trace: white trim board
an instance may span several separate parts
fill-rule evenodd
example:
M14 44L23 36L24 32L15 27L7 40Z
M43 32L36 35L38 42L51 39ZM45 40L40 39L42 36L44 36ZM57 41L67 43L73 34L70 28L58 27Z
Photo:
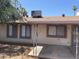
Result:
M38 57L43 47L44 46L37 46L33 48L28 55L31 56L33 56Z

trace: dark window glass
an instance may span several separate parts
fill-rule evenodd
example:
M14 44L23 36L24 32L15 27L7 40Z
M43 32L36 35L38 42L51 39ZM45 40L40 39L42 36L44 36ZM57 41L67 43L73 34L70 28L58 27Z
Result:
M31 25L22 24L21 26L20 24L20 38L31 38Z
M47 28L47 36L52 37L66 37L66 26L62 25L48 25Z
M7 37L16 38L17 36L17 24L7 24Z

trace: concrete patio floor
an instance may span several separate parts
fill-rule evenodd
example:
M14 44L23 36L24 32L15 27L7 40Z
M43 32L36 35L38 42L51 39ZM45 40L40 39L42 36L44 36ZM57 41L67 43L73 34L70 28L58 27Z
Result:
M71 46L70 49L71 53L75 56L76 56L76 47L75 46ZM78 48L78 59L79 57L79 46Z
M75 59L75 58L71 52L70 51L68 47L64 46L51 46L47 45L49 46L43 46L43 48L40 53L39 56L36 57L40 57L37 59Z

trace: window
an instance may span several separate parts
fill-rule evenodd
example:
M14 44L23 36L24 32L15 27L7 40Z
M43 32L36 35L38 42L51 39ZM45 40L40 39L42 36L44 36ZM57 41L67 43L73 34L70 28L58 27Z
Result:
M22 24L21 26L20 24L20 38L31 38L31 25Z
M16 38L17 36L17 24L7 24L7 37L12 38Z
M48 25L47 28L47 36L50 37L66 37L66 26L64 25Z

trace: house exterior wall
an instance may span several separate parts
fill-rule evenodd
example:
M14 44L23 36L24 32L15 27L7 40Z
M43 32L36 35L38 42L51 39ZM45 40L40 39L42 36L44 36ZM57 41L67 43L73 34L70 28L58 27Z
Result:
M38 37L37 42L40 43L44 44L42 43L47 44L62 45L68 45L68 47L71 43L71 25L67 25L67 37L65 38L59 38L47 37L47 26L45 25L38 25Z
M7 35L7 24L0 24L0 41L9 42L22 43L32 43L32 40L30 39L21 39L19 34L21 33L19 33L20 29L19 31L20 27L18 23L18 37L16 38L8 38ZM33 31L32 29L31 33Z
M32 34L31 32L31 39L23 39L19 38L19 34L20 24L18 24L18 37L16 38L7 38L7 34L6 36L7 32L7 25L5 24L0 24L0 41L14 42L28 43L31 43L36 42L35 39L36 41L37 39L37 43L44 44L57 45L67 45L67 46L71 45L71 25L67 25L67 37L65 38L59 38L47 37L47 25L45 24L38 24L38 28L37 30L37 26L32 24L31 28L32 26L31 30ZM35 31L36 33L36 29L38 32L38 36L37 38Z

